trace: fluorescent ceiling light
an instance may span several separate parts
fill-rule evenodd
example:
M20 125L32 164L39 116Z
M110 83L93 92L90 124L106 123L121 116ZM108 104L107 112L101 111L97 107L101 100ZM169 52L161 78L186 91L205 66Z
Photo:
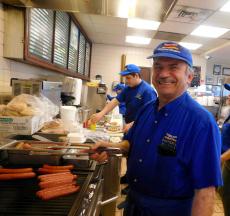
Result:
M126 36L126 42L130 43L141 44L149 44L151 40L151 38L142 37L136 36Z
M124 18L128 18L130 15L131 17L135 15L136 7L136 0L120 0L119 3L118 16Z
M202 44L195 43L183 42L179 42L179 44L187 48L187 49L194 50L195 50L202 46Z
M204 37L217 38L222 35L228 31L229 31L229 29L217 27L202 25L201 25L195 29L191 34L192 35L194 35Z
M136 18L129 18L128 21L128 27L140 29L155 30L157 30L160 24L160 22L149 20L142 19Z
M221 8L220 7L220 11L229 12L230 12L230 1L228 2Z

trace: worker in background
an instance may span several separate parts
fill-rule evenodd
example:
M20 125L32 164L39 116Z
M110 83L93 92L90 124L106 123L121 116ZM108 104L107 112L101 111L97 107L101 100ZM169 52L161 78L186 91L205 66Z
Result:
M102 119L104 115L105 115L111 111L118 105L121 103L125 103L126 107L125 119L125 123L126 123L123 129L124 132L127 132L132 125L135 119L137 114L141 107L151 100L155 100L157 95L155 91L148 83L141 79L140 72L141 71L139 67L133 64L130 64L126 65L125 70L120 72L120 75L124 77L126 86L122 91L117 97L113 99L103 108L101 112L92 115L90 118L89 124L92 123L96 123Z
M118 96L119 95L125 87L125 84L121 83L119 83L113 88L113 92L114 90ZM119 113L123 116L125 116L126 108L125 104L126 103L123 102L119 103ZM107 95L107 99L110 101L115 98L117 97L111 96L108 94Z
M150 58L154 59L153 68L153 84L158 93L158 99L155 101L149 101L140 111L133 126L125 136L123 141L115 144L106 142L98 142L93 148L95 149L100 146L114 146L119 147L124 151L128 152L129 156L127 171L128 181L130 188L127 198L127 203L124 212L124 216L212 216L215 199L215 188L222 184L220 163L221 143L221 139L219 130L215 120L211 114L194 100L186 91L193 78L192 61L192 55L188 49L174 42L163 42L157 46ZM98 161L104 161L109 157L105 151L101 153L95 153L92 158Z
M222 133L221 131L222 139L222 150L221 161L223 165L223 169L222 172L224 184L223 187L220 188L220 193L222 198L224 209L225 215L228 216L230 215L230 113L225 120L222 127ZM229 107L230 105L230 95L228 95L226 103ZM228 90L230 91L230 84L225 84L224 87Z

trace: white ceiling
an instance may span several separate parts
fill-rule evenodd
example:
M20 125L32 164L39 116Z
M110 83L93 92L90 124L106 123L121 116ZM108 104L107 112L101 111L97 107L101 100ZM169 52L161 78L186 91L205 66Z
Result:
M192 52L195 54L199 54L203 55L208 54L216 57L217 58L228 58L230 55L230 31L223 35L218 39L198 37L190 35L190 34L195 28L201 24L216 26L230 29L230 13L220 12L219 9L229 0L178 0L172 11L164 22L159 26L158 31L166 32L183 34L186 36L180 41L187 42L200 43L204 45ZM123 18L90 14L76 13L75 15L83 28L93 43L127 46L133 46L153 49L161 40L153 38L157 32L157 31L139 30L127 27L127 19ZM125 41L125 35L143 36L152 38L150 45L139 45L127 43ZM199 12L199 16L189 17L185 17L177 18L177 11L181 9L191 8L195 12ZM148 12L148 8L146 8L146 12Z

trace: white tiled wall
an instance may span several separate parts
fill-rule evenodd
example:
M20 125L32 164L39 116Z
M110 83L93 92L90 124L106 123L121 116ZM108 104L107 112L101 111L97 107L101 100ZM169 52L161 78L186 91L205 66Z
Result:
M131 63L135 64L139 66L150 67L152 66L152 59L146 59L146 57L151 55L153 50L152 49L148 49L129 47L115 46L100 44L94 44L93 47L92 57L91 64L91 78L95 78L95 75L98 74L102 75L103 81L107 84L109 88L109 92L111 91L111 87L112 81L119 81L119 73L121 69L121 57L123 54L126 55L126 65ZM206 59L197 55L193 55L194 66L201 66L201 79L204 79L206 68Z

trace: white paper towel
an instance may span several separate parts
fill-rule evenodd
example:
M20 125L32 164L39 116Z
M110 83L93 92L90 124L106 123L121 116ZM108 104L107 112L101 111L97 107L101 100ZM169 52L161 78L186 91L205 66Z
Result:
M73 92L72 96L76 97L75 98L74 103L72 104L76 105L80 105L81 98L82 84L82 80L80 79L74 78Z

